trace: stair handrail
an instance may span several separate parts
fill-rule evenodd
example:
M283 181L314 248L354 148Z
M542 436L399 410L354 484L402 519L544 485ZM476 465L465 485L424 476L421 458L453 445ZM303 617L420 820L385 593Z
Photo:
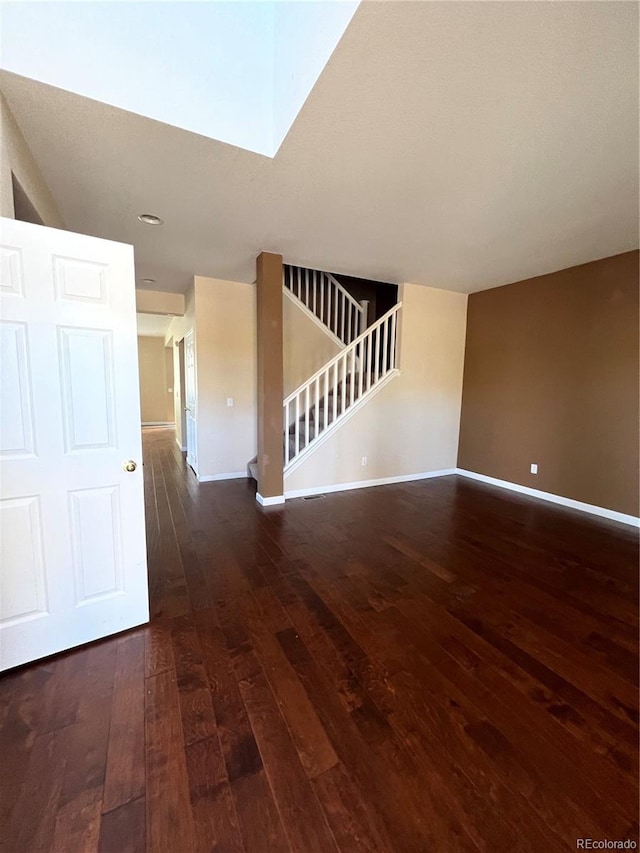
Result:
M363 343L365 339L385 323L393 314L398 312L402 306L402 302L399 302L390 309L343 349L327 362L308 379L302 383L283 400L283 408L291 402L303 391L317 379L343 359L347 358L353 350ZM394 342L394 368L395 366L395 340Z
M283 272L283 286L293 297L297 298L312 315L318 318L339 341L347 346L352 342L349 338L360 333L366 327L368 302L359 303L331 273L292 265L285 265ZM325 304L325 281L328 285L326 305ZM328 312L327 320L324 319L325 306ZM318 284L320 284L320 294L318 299ZM331 287L335 292L331 299ZM343 306L338 308L340 298ZM302 296L304 291L306 299Z
M358 312L362 313L363 309L361 305L331 273L323 272L324 276L340 291L341 291L346 298L354 307Z

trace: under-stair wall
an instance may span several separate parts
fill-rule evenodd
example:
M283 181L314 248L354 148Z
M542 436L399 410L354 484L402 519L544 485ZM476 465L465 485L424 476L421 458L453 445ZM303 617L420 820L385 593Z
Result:
M401 373L385 385L362 406L357 408L322 442L285 475L285 496L291 497L412 479L452 471L456 466L462 387L467 295L409 284L400 286L402 317L398 341L398 365Z
M298 301L285 292L283 299L283 348L284 394L287 395L300 385L340 351L341 346L336 340L320 323L313 320Z

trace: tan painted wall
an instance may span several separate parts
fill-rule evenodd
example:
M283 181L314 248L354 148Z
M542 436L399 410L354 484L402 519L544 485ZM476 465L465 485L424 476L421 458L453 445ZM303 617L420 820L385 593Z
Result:
M183 315L185 311L185 295L181 293L136 289L136 309L138 313L159 314L168 314Z
M174 419L172 390L173 384L173 363L171 349L166 348L163 338L158 337L138 336L138 345L139 375L141 406L141 417L142 423L170 423Z
M465 469L628 514L638 516L638 400L639 378L638 323L638 252L631 252L547 275L470 295L469 303L459 466ZM531 462L539 465L537 476L530 473Z
M257 444L256 369L256 291L253 285L201 277L195 277L196 354L198 399L198 452L199 476L216 476L246 472L247 463L255 456ZM233 407L227 407L227 398L233 398Z
M190 329L194 329L195 338L198 409L197 413L198 475L202 478L244 473L248 462L256 453L256 314L255 287L251 285L196 276L193 285L186 293L185 316L173 318L165 340L172 345L174 356L174 408L176 416L176 438L182 446L185 441L181 431L182 416L180 394L179 350L176 345ZM233 407L226 406L228 396L234 399Z
M15 218L11 173L13 172L41 219L44 225L57 228L64 228L65 226L56 204L4 98L0 92L0 215L9 218Z
M341 347L326 333L295 303L287 296L283 294L283 347L284 397L293 391L340 351Z
M403 310L400 350L401 375L394 379L338 429L333 436L285 479L285 492L382 478L413 475L456 467L463 370L467 295L405 283L400 289ZM363 455L369 460L366 468L361 465Z

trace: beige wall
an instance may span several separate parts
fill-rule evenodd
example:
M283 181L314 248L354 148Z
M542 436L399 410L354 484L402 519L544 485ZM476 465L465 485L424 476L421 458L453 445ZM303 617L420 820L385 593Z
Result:
M174 421L173 402L173 368L172 353L170 349L166 348L163 338L158 337L138 336L138 347L139 374L142 423L170 423Z
M179 342L190 329L194 330L196 357L197 395L197 440L198 476L202 479L245 474L247 463L256 455L256 310L255 287L251 285L196 276L192 288L187 291L184 316L172 318L165 341L172 346L174 357L174 402L176 417L176 439L182 447L186 442L181 430L182 418L180 394ZM226 406L229 396L235 402L232 407Z
M181 293L136 289L136 309L138 313L159 314L165 315L170 314L183 315L185 311L185 295Z
M471 471L631 515L638 516L638 388L640 383L638 340L638 252L631 252L471 295L469 304L459 466ZM529 472L532 462L538 464L538 475Z
M406 284L400 288L403 311L400 344L400 376L393 379L337 430L330 439L285 478L285 492L370 480L413 475L454 468L456 464L463 374L467 296L438 289ZM367 466L360 465L362 456L367 456Z
M307 380L324 364L335 356L342 349L331 336L316 324L294 300L283 294L283 355L284 393L285 397Z
M198 403L198 473L201 478L245 473L247 464L256 454L257 441L256 328L256 291L253 285L201 277L195 277L196 352ZM233 398L233 407L227 406L227 398Z
M44 181L38 167L4 98L0 92L0 215L9 218L15 218L13 198L12 171L44 224L56 228L65 228L64 223L52 195Z

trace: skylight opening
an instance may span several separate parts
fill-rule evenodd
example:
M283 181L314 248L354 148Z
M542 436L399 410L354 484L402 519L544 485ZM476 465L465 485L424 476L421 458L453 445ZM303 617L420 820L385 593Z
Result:
M358 7L358 2L343 0L316 2L222 2L3 2L0 59L4 69L78 94L273 158Z

